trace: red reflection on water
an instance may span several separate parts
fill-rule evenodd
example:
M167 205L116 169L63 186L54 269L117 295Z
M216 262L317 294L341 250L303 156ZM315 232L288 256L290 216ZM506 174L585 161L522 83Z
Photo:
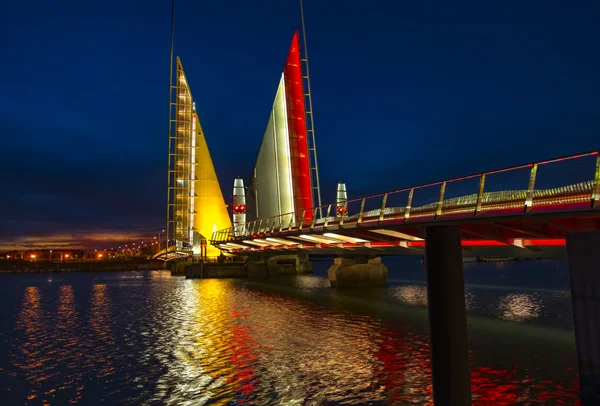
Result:
M377 379L387 395L387 400L391 402L433 405L431 365L429 342L426 336L405 333L399 330L382 329L378 334L378 348L375 355L380 364ZM575 371L573 371L574 379L570 385L562 386L548 380L541 381L519 373L519 369L496 369L492 367L472 364L470 373L472 398L472 405L492 405L503 406L526 403L580 405L578 380Z
M254 382L258 380L255 373L253 365L257 362L257 354L258 345L250 336L251 330L244 322L247 317L247 313L234 307L231 314L233 320L231 358L231 363L234 367L232 381L241 397L236 397L236 403L246 403L251 402L254 396L261 387Z

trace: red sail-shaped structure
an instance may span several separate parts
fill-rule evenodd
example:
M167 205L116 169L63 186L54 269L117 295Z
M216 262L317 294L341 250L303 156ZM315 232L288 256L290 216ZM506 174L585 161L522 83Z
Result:
M312 221L313 191L306 111L304 80L299 35L297 30L293 36L291 44L261 145L246 198L248 210L246 219L272 218L276 227L286 227L293 222L297 224L302 220L306 223ZM273 227L272 222L268 226Z
M306 112L299 36L298 29L294 34L287 58L284 70L284 75L286 94L286 104L288 113L290 150L295 210L300 212L313 207L311 184L311 180L306 121ZM311 221L312 213L308 210L305 214L305 220Z

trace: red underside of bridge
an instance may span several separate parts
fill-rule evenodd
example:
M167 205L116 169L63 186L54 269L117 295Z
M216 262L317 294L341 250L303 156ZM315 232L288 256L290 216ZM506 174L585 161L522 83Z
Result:
M513 250L517 248L515 255L522 253L526 256L536 256L536 250L542 251L545 246L553 253L540 257L560 257L565 245L566 234L570 232L600 231L600 214L597 209L578 212L560 213L539 210L525 214L518 214L505 210L490 212L481 217L459 218L451 215L436 219L431 216L426 216L415 219L402 220L392 219L380 223L376 220L364 219L359 227L355 222L347 222L341 227L337 224L331 224L325 229L321 226L316 226L312 229L308 226L300 230L294 229L286 231L254 234L233 242L248 246L248 248L230 249L230 252L239 254L251 252L280 251L307 251L325 254L332 249L367 250L384 254L416 255L422 254L425 246L425 227L435 225L458 225L461 230L463 248L467 253L470 249L481 248L477 253L490 254L508 252L504 247ZM322 235L326 233L363 240L367 242L343 242L327 243L297 239L301 235L327 239L336 239ZM295 244L279 244L273 243L263 246L251 246L245 241L263 240L267 238L291 240ZM571 210L576 208L569 204Z

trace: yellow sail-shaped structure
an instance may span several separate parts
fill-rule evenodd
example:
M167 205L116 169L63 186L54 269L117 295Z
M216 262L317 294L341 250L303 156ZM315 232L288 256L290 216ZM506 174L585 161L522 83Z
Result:
M177 58L175 104L174 134L170 136L169 167L169 206L168 217L169 239L174 239L176 252L192 252L197 255L202 253L202 243L207 243L205 254L209 256L216 256L220 253L219 249L210 245L208 241L214 231L231 227L231 222L209 151L205 136L200 123L188 82L179 58Z
M195 110L194 109L193 120L193 126L195 134L196 147L195 182L195 194L194 203L195 209L193 229L197 231L205 240L210 240L213 232L223 229L231 227L231 220L222 193L220 186L207 144L206 139ZM220 253L219 249L208 244L206 252L207 256L216 256Z

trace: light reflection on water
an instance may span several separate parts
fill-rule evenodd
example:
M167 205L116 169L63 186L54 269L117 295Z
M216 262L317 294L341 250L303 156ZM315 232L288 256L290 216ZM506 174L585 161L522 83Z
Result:
M515 321L518 322L539 317L542 309L541 299L535 294L511 293L501 299L500 307L501 317L511 321Z
M304 296L294 296L263 284L260 288L244 282L228 280L187 280L169 277L165 272L116 274L112 280L86 280L70 283L59 281L18 285L18 312L7 329L12 329L7 365L0 358L0 367L11 375L6 394L7 404L58 404L75 403L195 405L209 403L300 404L385 402L403 404L428 404L431 400L431 380L428 339L423 327L397 317L390 319L377 310L354 311L354 306L368 302L357 296L336 296L323 277L302 277L294 280L292 292L309 292ZM509 348L502 351L493 344L473 351L472 380L474 405L498 405L531 402L576 404L575 373L565 369L575 363L556 361L553 373L532 370L541 360L519 358L512 344L501 342ZM494 309L510 315L507 319L519 321L536 317L544 303L523 294L507 294ZM387 291L393 306L426 307L426 290L424 285L391 286ZM476 308L482 300L475 292L468 292L467 307ZM331 304L314 301L307 295L316 293L321 297L331 297Z
M401 303L412 306L417 306L426 307L428 302L427 299L427 289L425 285L402 285L404 286L393 287L391 288L392 296ZM465 305L467 310L471 310L476 307L475 296L471 291L465 290Z

